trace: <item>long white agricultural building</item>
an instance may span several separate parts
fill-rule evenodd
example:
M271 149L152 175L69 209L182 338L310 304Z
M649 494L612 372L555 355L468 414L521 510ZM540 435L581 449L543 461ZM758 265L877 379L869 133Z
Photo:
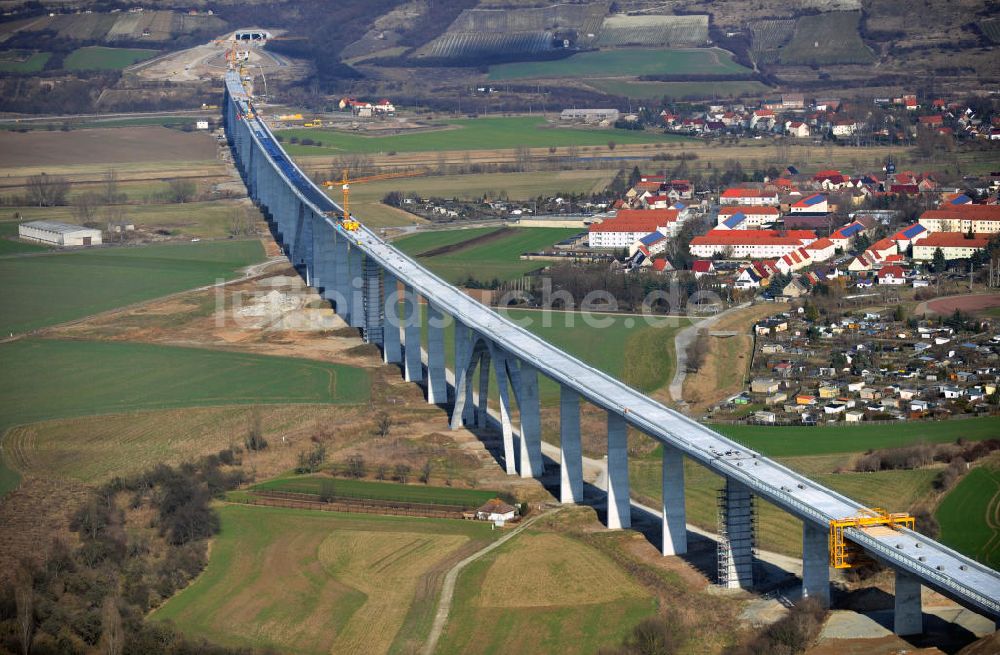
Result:
M89 246L102 244L102 234L101 230L74 225L51 221L33 221L19 224L19 238L26 240L61 246Z

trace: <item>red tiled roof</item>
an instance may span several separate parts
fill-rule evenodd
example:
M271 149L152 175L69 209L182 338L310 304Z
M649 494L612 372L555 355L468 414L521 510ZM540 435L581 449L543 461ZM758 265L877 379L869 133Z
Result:
M930 234L927 238L917 243L918 246L935 248L940 247L974 247L985 248L993 234L977 234L971 239L967 238L966 233L958 232L937 232Z
M816 238L815 233L809 230L791 230L783 233L777 230L716 230L709 231L706 235L694 237L690 245L788 245L801 246L803 240Z
M968 204L964 205L958 205L942 209L934 209L925 211L919 218L938 219L962 219L985 220L1000 220L1000 205L983 205Z
M824 237L825 238L821 238L807 246L806 245L806 249L811 250L820 250L825 249L834 245L832 241L828 238Z
M714 263L710 260L695 260L692 265L692 270L697 273L706 273L711 272L714 268Z
M882 278L885 277L892 277L901 278L905 276L904 270L899 266L892 265L883 267L878 273L878 277Z
M869 249L878 252L890 249L897 246L896 242L889 238L884 238L871 245Z

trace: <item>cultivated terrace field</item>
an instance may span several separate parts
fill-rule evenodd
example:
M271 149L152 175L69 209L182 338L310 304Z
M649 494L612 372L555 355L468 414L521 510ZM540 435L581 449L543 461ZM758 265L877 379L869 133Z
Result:
M65 58L63 66L68 70L113 70L122 69L139 61L150 58L158 52L157 50L126 48L113 48L97 46L89 46L75 50Z
M510 80L528 78L582 78L650 75L663 74L686 75L720 75L751 72L732 60L732 54L720 49L658 49L633 48L579 53L564 59L541 62L523 62L490 66L490 80Z

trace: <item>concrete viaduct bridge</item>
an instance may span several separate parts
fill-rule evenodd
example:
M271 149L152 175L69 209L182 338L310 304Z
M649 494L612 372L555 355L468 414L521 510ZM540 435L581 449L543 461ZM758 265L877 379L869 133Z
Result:
M236 71L226 74L225 127L250 195L271 220L284 251L308 283L333 302L337 313L383 351L384 362L401 364L407 380L426 383L428 403L447 404L444 327L449 319L454 321L455 376L451 426L486 425L488 390L492 379L498 390L506 473L534 478L543 474L538 379L541 374L560 384L561 502L572 503L583 501L579 402L587 401L607 412L607 528L614 529L631 527L626 427L631 426L663 444L662 554L677 555L687 552L683 460L687 456L726 479L720 502L723 519L719 548L720 584L744 589L753 586L753 496L758 496L799 518L803 524L803 593L829 603L829 522L864 514L864 506L730 440L569 355L468 297L363 227L349 232L339 223L340 208L292 162L255 111ZM977 613L1000 620L1000 574L912 530L847 528L843 535L895 571L895 632L906 635L922 632L921 585L929 586ZM422 363L420 296L427 306L426 371ZM519 439L515 439L512 415L515 402L520 416Z

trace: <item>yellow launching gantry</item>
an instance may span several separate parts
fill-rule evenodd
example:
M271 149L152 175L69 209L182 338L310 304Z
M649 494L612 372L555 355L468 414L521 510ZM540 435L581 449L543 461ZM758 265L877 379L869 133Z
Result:
M344 168L341 181L329 180L322 182L324 187L331 188L339 184L343 192L343 201L342 206L343 212L341 225L347 230L352 232L358 230L360 226L360 222L354 219L349 212L349 200L350 184L388 179L419 176L427 174L427 170L393 173L378 174L349 180L348 176L349 170Z
M829 549L830 557L830 566L839 569L847 569L859 564L863 556L863 551L859 546L847 540L844 535L845 529L854 528L874 532L881 530L897 530L904 528L914 529L915 521L913 517L906 513L889 513L880 508L864 509L867 514L848 518L830 521Z

